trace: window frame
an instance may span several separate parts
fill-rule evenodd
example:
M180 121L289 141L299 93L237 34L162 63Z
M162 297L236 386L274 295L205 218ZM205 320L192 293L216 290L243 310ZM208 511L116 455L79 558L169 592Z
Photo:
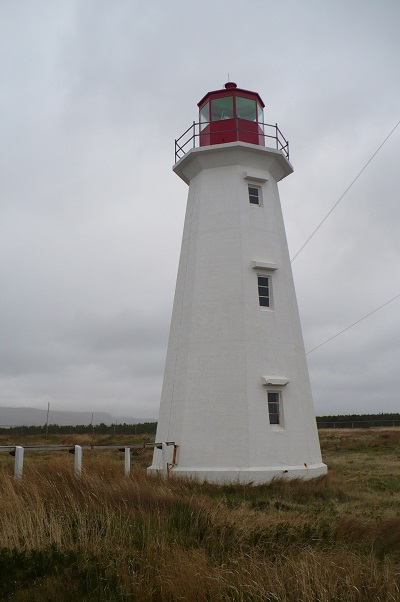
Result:
M261 273L257 272L257 282L258 302L260 310L272 310L272 290L271 283L272 279L270 274L265 273ZM264 295L260 294L260 289L268 289L268 295ZM260 283L260 278L267 279L268 283L267 285ZM268 305L261 304L261 299L268 299Z
M239 94L235 96L235 117L242 120L251 122L256 123L258 122L258 105L257 100L243 96ZM239 110L244 110L244 114L246 114L246 104L248 109L252 102L252 117L250 118L239 114ZM242 103L242 109L239 108ZM244 103L241 102L244 101Z
M223 96L211 99L210 108L210 122L217 122L236 118L235 117L235 111L236 109L233 95ZM219 106L218 111L217 110L218 105L223 105L225 103L231 106L224 108ZM218 119L213 117L218 114ZM224 115L224 111L228 111L226 115Z
M248 183L247 187L248 193L248 197L249 205L253 207L263 207L262 187L256 184ZM252 189L257 190L258 194L257 195L258 199L257 203L251 201L251 197L255 198L255 195L250 193L250 189Z
M200 108L199 113L199 117L200 131L202 131L209 125L210 121L210 102L208 101Z
M267 402L268 416L269 424L272 429L283 429L284 427L283 403L282 396L282 389L273 389L269 388L267 391ZM278 411L270 411L276 408L270 407L277 404L278 406ZM274 397L276 399L270 399L270 395ZM277 421L274 420L277 416ZM273 421L270 420L273 419Z

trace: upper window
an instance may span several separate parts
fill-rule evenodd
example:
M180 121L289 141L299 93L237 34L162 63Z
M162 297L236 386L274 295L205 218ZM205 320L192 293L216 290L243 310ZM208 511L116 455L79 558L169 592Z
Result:
M260 104L257 103L257 121L261 124L263 124L264 120L263 109Z
M229 119L233 118L233 97L223 97L221 98L217 98L212 100L211 105L212 108L211 113L212 117L211 121L217 121L222 120Z
M199 118L200 116L200 130L203 130L207 125L210 120L210 106L208 102L200 109Z
M251 185L249 185L248 188L249 200L250 204L255 205L261 206L261 188L257 186Z
M256 104L255 100L250 99L241 97L236 97L236 114L238 118L251 121L257 121L256 108Z
M271 425L281 425L281 393L278 391L268 391L268 403L269 421Z
M262 307L270 307L270 276L264 276L258 275L258 285L259 305Z

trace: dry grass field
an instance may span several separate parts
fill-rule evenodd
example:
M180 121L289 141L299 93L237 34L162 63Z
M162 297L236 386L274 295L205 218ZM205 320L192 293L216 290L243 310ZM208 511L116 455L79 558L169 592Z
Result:
M123 476L123 454L114 451L84 451L83 474L79 481L73 477L73 457L66 452L26 452L23 480L13 480L13 458L3 451L0 456L0 600L18 602L111 602L134 601L334 602L400 601L400 429L371 429L367 430L322 430L320 434L324 460L329 465L329 475L312 481L275 481L268 485L254 487L235 484L220 486L146 476L145 467L150 464L151 451L132 458L132 473L130 479ZM47 444L133 444L135 437L91 437L86 435L49 437ZM34 438L10 441L1 435L0 445L45 443Z

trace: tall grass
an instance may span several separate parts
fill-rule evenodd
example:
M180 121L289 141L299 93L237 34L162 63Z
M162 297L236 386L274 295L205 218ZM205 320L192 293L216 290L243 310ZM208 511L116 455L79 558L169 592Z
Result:
M135 459L130 479L123 476L123 459L112 452L88 452L84 458L84 470L81 480L74 479L71 458L68 454L28 457L22 482L13 480L11 466L4 461L0 478L0 600L20 602L164 601L323 602L384 602L400 600L400 523L398 473L393 471L392 454L399 458L400 440L388 432L359 432L339 438L340 448L336 449L339 433L325 432L322 441L330 471L327 476L310 481L278 481L254 487L235 484L221 486L147 476L144 468L151 458L145 456ZM386 487L371 487L371 479L381 479ZM375 441L383 443L374 451ZM365 451L369 436L370 452Z

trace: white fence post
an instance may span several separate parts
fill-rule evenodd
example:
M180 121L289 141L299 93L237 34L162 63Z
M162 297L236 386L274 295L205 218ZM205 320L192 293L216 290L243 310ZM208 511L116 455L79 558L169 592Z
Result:
M125 463L124 468L125 472L125 476L128 477L130 476L130 471L131 459L130 448L126 447L125 448Z
M14 477L16 479L21 479L22 477L23 472L23 468L24 448L21 446L16 446L15 449L15 456Z
M75 445L74 464L74 473L77 478L81 477L82 467L82 447L79 445Z
M162 469L163 473L167 474L167 444L164 442L163 441L161 445L162 451L162 460L161 465L162 463Z

